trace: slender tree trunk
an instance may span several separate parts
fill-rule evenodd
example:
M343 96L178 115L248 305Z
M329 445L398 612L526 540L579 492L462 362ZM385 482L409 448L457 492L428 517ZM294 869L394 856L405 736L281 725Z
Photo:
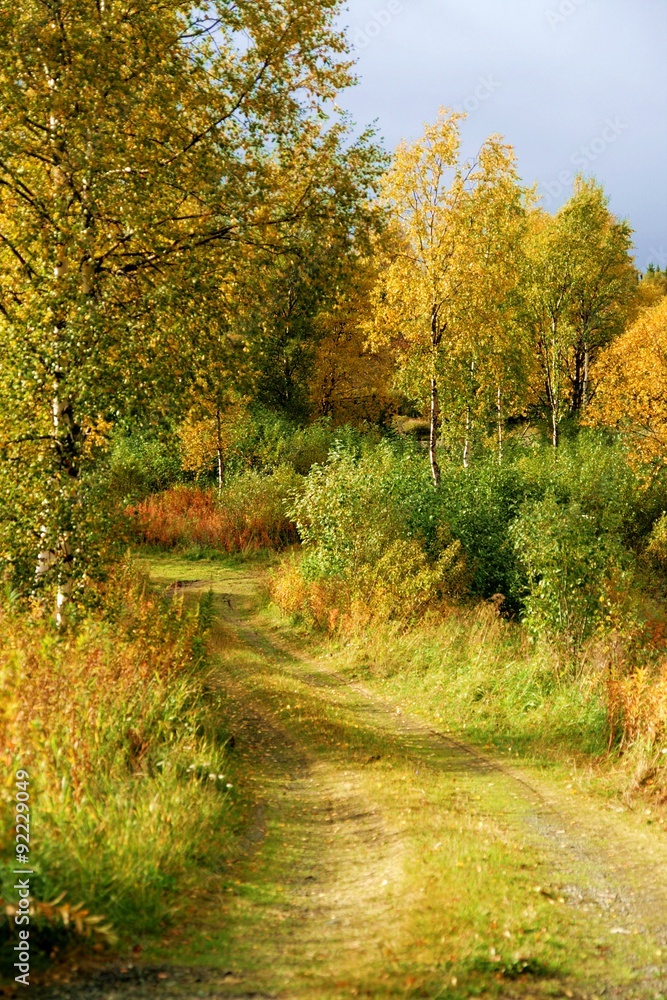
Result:
M465 434L463 456L463 464L466 469L469 467L469 460L471 448L472 418L472 412L469 404L466 409ZM474 383L475 361L473 358L470 365L470 374L471 378L470 391L474 399L475 393Z
M586 345L584 351L583 379L582 390L582 408L585 412L588 404L589 390L590 357L590 351L588 345Z
M41 529L43 547L38 554L35 578L37 582L52 570L56 571L57 587L55 617L56 623L60 628L64 621L64 613L73 593L73 553L70 540L73 526L68 518L68 523L62 523L49 529L45 524ZM64 481L78 479L81 430L74 419L71 400L62 398L60 382L62 376L57 376L52 404L52 424L58 474L56 480Z
M471 424L471 413L469 405L466 409L465 436L464 440L463 459L463 465L466 470L469 466L470 436Z
M221 414L219 407L216 410L216 434L218 481L218 490L221 492L224 484L224 455L222 445Z
M431 469L435 487L439 487L441 479L441 473L437 458L437 445L439 425L439 396L437 378L437 359L438 351L442 338L442 332L439 327L437 304L433 303L431 310L431 342L432 354L431 361L432 367L430 393L431 400L430 423L430 437L429 446Z
M552 444L554 449L558 449L559 443L559 429L558 412L556 407L552 405Z
M502 466L503 458L504 436L503 415L502 400L501 387L498 385L497 394L497 420L498 442L498 464Z
M440 485L441 474L439 465L437 459L437 448L439 413L439 399L437 381L434 375L431 380L431 402L430 425L430 439L429 444L431 469L435 487Z
M58 580L58 586L56 598L56 624L59 628L63 625L64 617L64 612L72 597L73 585L72 571L73 569L73 556L68 536L66 534L61 541L61 567Z
M582 409L584 369L584 351L582 342L580 340L575 347L574 354L574 375L570 379L572 386L571 409L572 414L576 414Z
M558 354L557 331L557 321L552 321L551 363L550 384L549 390L552 419L552 444L554 449L558 449L559 441L560 393L559 378L560 374L558 370L559 360Z

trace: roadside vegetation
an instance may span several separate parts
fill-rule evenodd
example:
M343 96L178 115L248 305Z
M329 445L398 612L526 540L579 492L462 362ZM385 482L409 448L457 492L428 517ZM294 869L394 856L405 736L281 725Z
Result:
M33 923L34 970L68 944L87 941L100 947L116 943L119 933L136 941L184 916L197 886L221 872L231 849L235 798L232 762L227 752L221 698L211 681L204 643L211 616L211 602L206 596L187 610L182 599L156 596L134 566L120 563L101 590L98 607L82 616L75 633L60 637L38 607L27 613L15 604L4 609L0 622L2 638L0 740L7 769L17 760L30 776ZM10 972L14 961L7 920L14 912L12 785L5 784L1 801L4 837L0 895L4 920L0 933L3 972Z

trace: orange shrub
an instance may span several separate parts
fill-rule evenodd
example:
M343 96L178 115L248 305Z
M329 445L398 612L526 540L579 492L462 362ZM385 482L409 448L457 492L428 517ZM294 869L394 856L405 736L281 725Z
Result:
M640 741L646 741L652 744L667 742L667 660L663 662L658 672L645 668L638 669L628 676L611 676L607 683L609 720L612 740L620 735L622 747L628 747Z
M287 615L299 619L310 628L335 631L341 621L341 613L348 609L350 602L349 591L345 581L341 579L306 581L302 573L300 556L293 556L286 560L272 577L269 584L270 596L277 606Z
M284 502L289 495L298 489L301 479L294 471L283 467L270 476L249 472L235 479L221 491L206 490L185 486L179 486L146 499L134 509L139 536L143 542L168 548L179 546L203 546L233 552L283 548L298 540L296 528L286 515Z

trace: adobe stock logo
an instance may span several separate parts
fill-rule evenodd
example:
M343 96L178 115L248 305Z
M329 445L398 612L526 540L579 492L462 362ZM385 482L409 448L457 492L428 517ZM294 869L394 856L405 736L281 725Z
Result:
M606 120L605 126L600 135L596 137L587 144L581 146L571 154L569 161L573 169L562 170L557 178L540 184L540 191L547 206L564 194L571 186L577 173L588 172L592 164L596 162L620 137L630 127L619 118Z
M570 17L587 1L585 0L562 0L558 7L552 8L544 13L548 22L552 29L556 28L566 21Z
M502 88L502 84L490 75L479 78L478 83L473 92L463 100L462 105L467 114L471 114L478 110L481 104L488 100L498 92Z
M385 7L374 12L372 17L364 26L354 30L351 39L353 51L358 52L365 50L392 22L395 18L404 12L403 0L389 0Z

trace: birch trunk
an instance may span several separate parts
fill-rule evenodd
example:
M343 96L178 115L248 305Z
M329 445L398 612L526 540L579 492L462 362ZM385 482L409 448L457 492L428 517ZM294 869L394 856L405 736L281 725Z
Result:
M551 364L550 383L549 390L552 418L552 444L554 449L558 449L559 441L560 390L559 381L559 354L557 321L552 320Z
M582 408L585 412L588 404L589 388L590 358L590 350L586 345L584 356L583 378L582 395Z
M218 489L221 493L224 483L224 457L222 445L221 416L220 408L216 408L216 430L217 440L216 438L217 454L218 482Z
M497 392L497 419L498 441L498 464L502 466L503 458L504 434L502 400L501 389L499 385Z
M472 418L471 406L469 404L466 408L465 434L463 456L463 465L466 470L469 466L469 460L471 448ZM470 379L471 377L470 391L474 399L475 391L474 386L475 362L473 359L470 365Z
M439 397L437 379L437 361L438 351L442 338L442 332L439 325L438 308L435 302L431 308L431 347L432 353L431 362L432 368L430 392L431 403L430 422L430 439L429 446L431 470L435 486L439 487L441 479L441 473L437 458L437 444L439 425Z
M463 455L463 465L466 470L469 466L470 437L471 423L471 416L470 407L466 407L466 412L465 433Z
M438 417L439 415L439 401L437 381L434 376L431 380L431 404L430 427L430 440L429 444L431 469L434 483L437 488L440 484L441 474L437 458Z

